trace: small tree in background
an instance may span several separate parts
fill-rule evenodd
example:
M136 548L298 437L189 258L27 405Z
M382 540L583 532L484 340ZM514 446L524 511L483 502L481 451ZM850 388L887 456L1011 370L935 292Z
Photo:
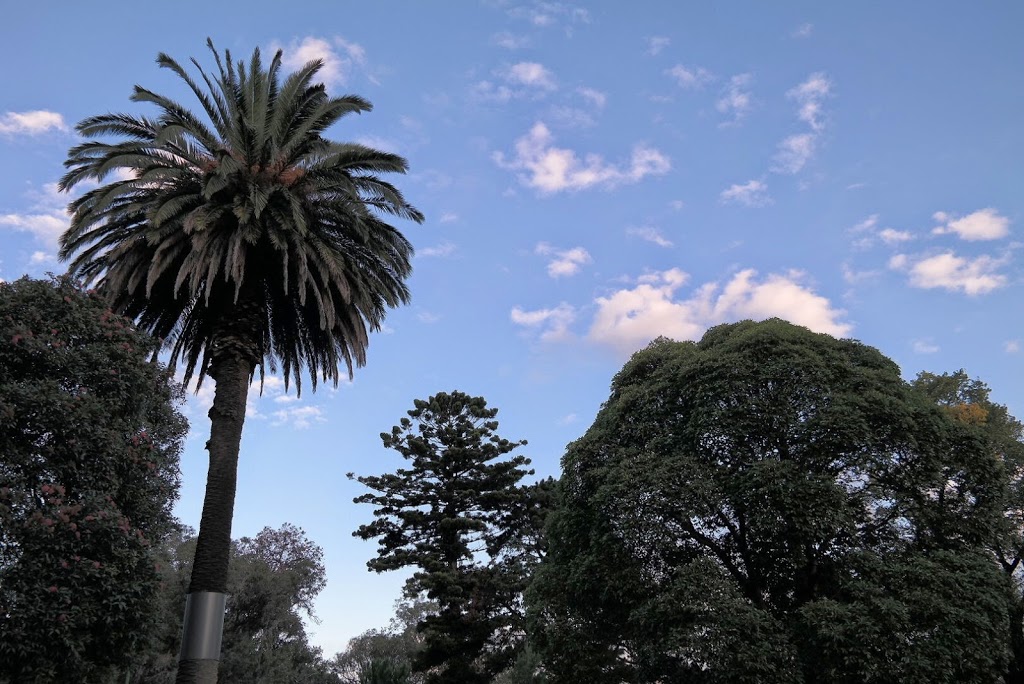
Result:
M533 515L534 504L529 489L518 484L528 473L529 458L519 455L502 458L526 442L508 440L495 435L497 409L488 408L485 399L453 391L414 401L415 408L389 433L381 433L384 446L398 451L410 465L389 475L358 477L358 481L375 491L356 498L354 502L374 504L376 519L353 533L364 539L378 539L378 555L366 565L377 572L413 567L417 568L406 589L409 596L424 594L439 605L437 614L427 616L420 626L425 642L414 663L414 670L426 673L428 684L488 682L511 661L521 640L508 641L515 624L524 578L507 573L509 555L520 552L515 547Z
M174 528L171 508L178 490L178 457L188 425L177 409L181 391L164 366L151 360L157 342L109 310L104 300L83 292L67 279L43 281L25 278L0 285L0 682L97 682L130 665L133 655L147 646L160 577L150 550Z
M338 676L333 675L319 648L310 644L302 616L315 620L312 604L326 584L321 548L306 537L302 529L286 523L278 529L265 528L253 538L242 538L233 542L230 569L229 597L225 622L220 679L225 682L258 682L262 684L339 684ZM196 542L195 531L187 530L170 540L158 550L164 581L161 606L163 625L159 638L147 657L136 684L169 684L174 680L176 659L181 637L181 619Z

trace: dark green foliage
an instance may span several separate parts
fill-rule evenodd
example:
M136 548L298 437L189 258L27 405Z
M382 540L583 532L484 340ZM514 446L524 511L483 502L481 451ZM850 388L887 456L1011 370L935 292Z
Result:
M130 99L153 106L156 115L103 114L80 121L77 130L87 140L70 150L60 188L67 191L85 180L103 183L113 171L118 178L88 191L70 204L71 224L61 238L60 258L71 261L70 272L93 283L114 309L167 343L173 363L184 362L184 378L211 376L217 383L211 411L210 467L189 592L226 592L238 458L248 389L256 371L277 370L299 391L306 372L315 390L319 378L337 383L342 363L351 371L365 362L370 331L379 330L388 308L407 302L412 246L385 218L396 217L421 222L424 218L381 174L408 170L404 158L360 145L330 141L321 135L345 116L370 111L371 104L358 96L330 97L315 77L324 64L317 59L283 79L281 51L265 65L257 49L247 63L218 52L208 43L218 69L209 75L195 62L198 80L172 58L160 53L156 62L183 80L198 102L202 115L139 85ZM215 680L216 660L190 660L179 669L179 682Z
M1008 670L1004 675L1005 684L1024 684L1024 595L1022 589L1024 550L1024 423L1009 414L1007 407L990 401L990 388L979 380L972 380L962 369L954 373L938 375L922 371L912 383L913 388L940 406L941 410L959 423L969 427L986 443L1001 464L1005 490L1003 502L1003 523L996 536L989 540L987 545L1005 574L1012 582L1014 589L1011 600L1011 641L1012 657Z
M371 660L359 676L359 684L409 684L410 678L410 670L408 665L404 663L397 663L389 659Z
M422 674L411 672L412 664L423 647L424 638L418 629L419 624L429 615L436 613L437 605L433 602L408 598L396 601L396 612L387 630L370 630L350 640L346 650L336 655L332 663L332 668L342 684L360 684L371 669L382 667L378 663L387 662L393 671L406 673L409 684L421 684L424 678Z
M611 395L586 435L571 445L563 461L561 503L548 524L548 554L529 593L531 625L551 681L732 683L929 682L994 682L1006 659L1007 585L982 549L1002 523L1001 466L982 440L903 383L895 364L870 347L776 321L718 326L696 344L658 340L634 356L614 379Z
M151 551L174 529L170 511L178 490L178 457L188 425L177 409L182 393L163 365L150 360L157 343L124 318L111 313L103 299L83 292L68 280L42 281L25 278L0 285L0 682L98 681L130 663L134 653L147 648L160 577Z
M279 529L266 528L253 538L242 538L233 544L228 601L219 680L240 684L338 684L339 679L332 674L319 649L309 644L302 616L313 618L313 602L326 583L321 549L306 537L301 529L287 523ZM195 537L191 532L177 537L159 549L163 579L161 619L162 625L158 642L134 676L136 684L169 684L174 678L175 661L181 635L181 620L189 574L195 549Z
M127 176L91 190L71 203L72 224L61 240L61 258L74 258L69 270L97 283L116 309L139 321L139 326L172 343L172 358L186 360L186 380L197 368L201 378L218 356L237 354L261 368L279 364L285 379L301 383L301 371L307 366L315 388L318 376L337 382L342 362L349 368L364 363L368 330L378 330L388 308L405 302L412 247L399 231L379 218L385 214L421 222L423 218L381 174L408 170L404 158L360 145L329 141L320 135L346 116L369 111L373 105L357 96L330 97L316 77L323 64L317 59L282 80L280 51L264 66L258 49L247 62L233 62L229 51L222 56L208 43L219 69L210 76L199 67L199 82L171 57L160 53L156 63L178 75L191 88L207 121L177 102L137 85L131 101L153 105L155 117L108 113L83 120L76 129L87 141L70 150L61 190L88 180L103 182L113 170Z
M385 446L398 451L410 466L388 475L359 477L360 482L376 492L356 497L355 502L374 504L376 520L353 533L364 539L378 538L378 555L367 563L369 568L378 572L408 567L417 568L406 591L412 596L424 594L439 605L437 613L426 616L420 626L425 642L414 663L416 672L426 672L428 684L487 682L511 662L523 640L521 596L528 577L524 572L538 552L535 548L543 518L543 498L532 494L549 490L551 485L519 486L530 460L521 455L501 458L526 442L509 442L495 434L497 409L488 409L485 399L454 391L415 401L415 407L391 432L380 435Z

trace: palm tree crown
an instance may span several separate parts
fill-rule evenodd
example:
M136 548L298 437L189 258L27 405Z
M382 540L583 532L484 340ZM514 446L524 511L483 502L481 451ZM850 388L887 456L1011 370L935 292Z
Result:
M210 465L186 608L177 681L213 683L217 677L239 452L248 388L256 369L277 369L300 390L303 371L308 370L315 390L318 378L338 380L342 359L351 377L353 366L364 364L369 331L379 329L388 308L407 301L412 245L382 215L422 221L424 217L378 174L408 170L403 158L359 145L330 142L321 134L345 115L370 110L371 104L358 96L328 97L324 85L312 82L323 63L314 60L279 83L280 51L265 69L257 49L248 64L220 57L209 40L219 73L211 77L193 59L205 89L168 55L158 55L158 64L175 72L197 97L210 124L172 100L136 85L132 100L157 105L157 118L108 113L82 121L77 130L87 138L117 137L117 142L89 141L70 149L60 186L64 191L89 178L101 183L111 171L128 172L71 202L72 222L61 239L60 258L71 259L70 272L97 284L114 309L135 319L140 327L169 342L172 363L185 360L185 381L210 375L217 383L211 410Z
M379 330L387 308L409 301L404 279L410 274L411 245L400 232L380 218L383 213L419 222L424 218L395 187L375 174L408 170L404 158L355 144L339 143L322 138L323 131L349 113L369 111L372 104L357 96L328 97L323 84L312 82L323 62L312 61L280 83L281 51L265 69L257 49L248 63L232 63L229 51L222 60L209 40L219 73L211 78L193 58L206 90L171 57L161 53L156 61L182 78L200 102L213 128L175 101L136 85L131 100L157 105L157 118L108 113L81 121L77 129L84 137L118 136L118 142L88 141L70 150L60 187L64 191L87 179L102 181L111 171L122 170L118 180L89 191L71 203L72 222L61 240L60 258L75 256L69 270L97 284L110 298L112 307L136 319L141 328L169 341L173 361L184 359L186 382L197 370L200 381L224 355L238 355L260 370L277 368L301 390L301 370L308 369L315 390L318 376L338 382L342 359L351 377L353 366L364 364L369 330Z

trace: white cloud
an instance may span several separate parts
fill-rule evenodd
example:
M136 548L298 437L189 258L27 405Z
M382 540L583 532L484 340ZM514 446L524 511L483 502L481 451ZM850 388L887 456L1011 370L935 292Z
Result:
M508 11L509 16L525 20L539 28L548 28L556 26L563 21L570 24L581 23L589 23L590 19L589 12L585 9L565 2L538 2L532 7L526 6L514 7Z
M596 125L596 121L590 113L581 109L565 106L554 106L550 111L549 115L552 120L562 127L571 128L587 128Z
M53 254L41 251L36 251L31 254L30 261L30 265L37 265L52 262L57 258Z
M878 233L879 237L887 244L892 245L907 241L913 240L914 238L913 234L908 231L900 231L890 228L885 228Z
M542 97L557 88L553 74L541 64L533 62L521 62L493 73L504 82L498 83L487 80L480 81L473 86L473 94L480 99L504 103L513 99L534 98Z
M576 422L577 418L577 414L574 413L570 413L563 417L559 420L559 424L564 425L568 425Z
M419 321L426 324L433 324L438 322L441 320L440 316L431 312L427 311L420 311L416 316Z
M545 341L557 341L569 338L571 334L568 329L571 324L575 319L576 313L573 307L563 301L556 308L527 311L517 306L510 311L510 319L517 325L536 330L540 330L540 340Z
M12 214L0 215L0 226L8 226L16 230L29 232L40 241L52 246L56 245L61 234L68 228L69 219L65 211L43 214Z
M679 86L685 89L701 89L707 84L711 82L714 78L711 72L701 67L687 67L681 64L677 64L664 72L675 79Z
M840 336L848 334L852 326L840 320L846 313L832 306L828 299L815 293L812 288L804 283L805 276L797 271L769 275L758 281L756 271L749 269L738 272L722 288L715 281L698 287L688 298L677 298L676 293L689 277L677 268L641 277L634 288L619 290L607 297L599 297L596 301L598 309L589 332L589 339L615 348L626 353L634 351L653 338L662 335L679 340L697 340L711 325L746 319L761 320L773 317L779 317L819 332Z
M821 118L822 114L821 110L823 100L831 93L832 83L823 72L817 72L810 75L808 79L786 93L787 97L796 100L799 105L798 118L806 123L817 133L824 128L824 123Z
M456 250L456 244L449 242L444 242L439 245L422 249L416 252L417 255L423 257L444 257L451 256Z
M969 241L982 241L999 239L1005 237L1009 234L1009 219L1000 215L994 208L984 208L960 218L954 217L944 212L936 212L932 217L944 225L932 229L933 234L947 234L954 233L964 240Z
M669 202L669 206L676 211L682 210L685 206L685 202L681 200L673 200Z
M309 62L318 59L323 61L323 66L317 75L326 85L342 85L346 84L355 68L366 66L366 54L362 47L339 36L328 39L312 36L307 36L299 40L293 40L288 46L283 48L282 64L287 70L296 71ZM275 43L273 47L277 49L282 46Z
M65 131L69 130L61 114L43 110L22 112L7 112L0 116L0 135L38 135L52 130Z
M494 152L493 159L502 168L520 172L519 179L522 184L547 194L568 190L575 191L597 186L612 187L625 183L635 183L649 175L663 175L672 168L669 159L656 149L642 145L635 146L628 165L620 166L608 163L599 155L587 154L582 161L571 149L554 147L551 131L539 121L522 137L515 142L515 153L512 159L507 159L502 152Z
M724 90L722 97L716 103L716 109L721 113L731 117L730 121L725 122L721 125L730 125L739 123L747 114L752 106L753 102L749 87L752 81L752 76L748 73L733 75Z
M857 271L852 268L846 262L842 266L842 274L844 281L851 285L854 285L871 279L878 276L880 272L871 270L861 271Z
M806 38L812 35L813 31L813 24L809 23L804 23L797 27L791 34L792 37L797 38Z
M1007 340L1004 345L1004 351L1007 353L1018 353L1021 348L1021 344L1019 340Z
M308 406L289 407L272 412L273 420L270 425L277 427L287 425L294 429L308 429L314 422L319 423L324 423L328 421L320 407L306 405Z
M578 273L583 264L590 263L592 259L587 250L582 247L576 247L565 250L559 250L542 241L535 246L535 253L546 256L555 257L547 264L547 270L550 277L555 278L571 276Z
M597 108L602 110L605 106L607 101L607 97L606 93L600 91L589 87L580 87L575 90L578 94Z
M879 215L877 214L873 214L850 228L848 232L855 234L873 230L877 226Z
M492 43L500 47L511 50L521 49L529 46L531 42L529 37L516 35L509 32L501 32L492 36Z
M459 220L459 214L452 212L445 212L440 216L439 221L441 223L447 223L454 222Z
M398 142L391 139L373 135L362 135L355 138L355 142L366 147L394 154L398 154L402 151Z
M662 36L654 36L646 38L647 46L646 54L653 56L658 54L671 43L670 38Z
M997 259L984 255L972 259L956 256L952 251L932 256L921 258L911 258L904 254L897 254L890 259L889 268L896 270L909 270L910 286L926 289L942 288L951 291L961 291L970 296L988 293L1007 284L1007 277L997 270L1006 263L1006 259Z
M774 163L771 169L774 173L794 174L798 173L814 155L817 139L817 135L810 133L790 135L778 144L778 149L774 157Z
M753 179L743 184L734 184L720 193L720 202L725 203L736 203L751 207L762 207L771 204L772 200L768 194L766 183Z
M629 227L626 231L626 235L637 237L644 240L665 248L672 247L673 243L662 235L655 227L643 226L641 227Z
M940 347L932 342L931 340L924 340L920 339L913 341L913 352L920 354L932 354L940 351Z
M512 83L550 91L557 88L552 72L541 64L534 62L521 62L510 66L505 75L506 80Z

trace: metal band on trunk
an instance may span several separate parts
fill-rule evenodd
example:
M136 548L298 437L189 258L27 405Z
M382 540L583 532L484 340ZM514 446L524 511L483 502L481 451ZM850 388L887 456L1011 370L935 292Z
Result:
M183 628L183 637L180 656L182 660L219 660L225 611L226 594L213 592L198 592L188 594L186 603Z

